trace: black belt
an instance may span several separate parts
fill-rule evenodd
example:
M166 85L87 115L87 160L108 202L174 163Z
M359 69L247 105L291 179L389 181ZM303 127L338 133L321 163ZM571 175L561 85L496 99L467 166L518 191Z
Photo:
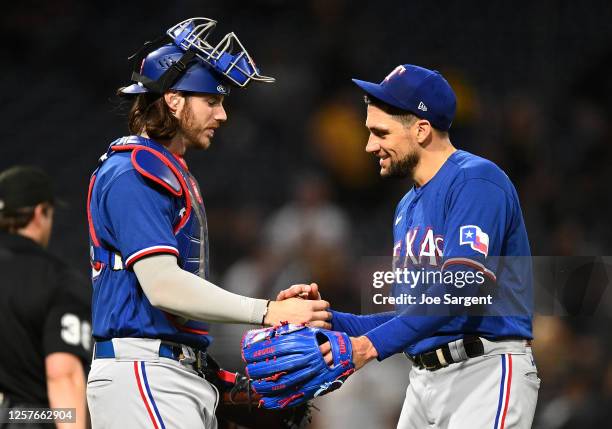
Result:
M421 369L425 369L433 371L443 368L453 363L460 362L467 359L484 355L484 346L480 338L476 336L467 336L463 338L463 347L465 351L464 359L454 359L453 355L457 356L457 353L451 353L451 347L455 347L456 341L445 344L439 348L416 355L407 355L411 361Z
M182 346L168 343L161 342L159 349L159 356L183 362L186 357L183 353ZM116 358L112 340L107 340L105 341L96 341L95 348L94 359ZM190 363L193 369L200 373L205 368L207 363L206 356L206 352L204 352L191 348L194 353L194 361Z

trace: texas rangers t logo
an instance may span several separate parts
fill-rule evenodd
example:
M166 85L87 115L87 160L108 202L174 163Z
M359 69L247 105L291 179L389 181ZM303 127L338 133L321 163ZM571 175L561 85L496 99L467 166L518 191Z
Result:
M401 75L402 74L406 71L406 69L403 65L399 65L390 73L389 74L384 80L385 83L389 81L395 74Z
M486 233L481 230L480 227L473 225L465 225L460 227L460 245L464 245L469 244L472 249L481 253L486 257L488 255L489 237Z

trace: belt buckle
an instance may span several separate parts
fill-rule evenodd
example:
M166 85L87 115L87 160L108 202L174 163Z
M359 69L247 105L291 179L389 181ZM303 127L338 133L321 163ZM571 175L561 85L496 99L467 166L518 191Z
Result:
M436 350L431 352L427 352L423 353L419 356L421 365L423 368L429 371L435 371L442 368L442 367L446 366L441 362L437 352L442 349L438 349ZM426 354L430 354L431 353L436 359L437 361L438 362L428 366L423 358Z
M423 369L431 371L436 366L428 366L423 359L423 355L425 354L421 353L423 354L417 355L415 356L414 361L419 367L421 369Z
M424 352L420 354L416 355L412 355L406 354L410 361L415 365L419 367L419 369L424 369L429 371L433 371L439 368L436 365L430 366L427 365L423 359Z
M438 366L434 365L428 366L421 358L422 365L426 370L431 371L436 371L434 370L439 369Z

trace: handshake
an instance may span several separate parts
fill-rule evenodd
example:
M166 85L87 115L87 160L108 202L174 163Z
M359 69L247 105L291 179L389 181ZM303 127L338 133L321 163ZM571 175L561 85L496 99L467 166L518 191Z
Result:
M344 332L330 331L332 314L328 311L329 303L322 300L316 283L295 285L279 293L277 300L270 303L264 322L272 327L248 331L241 340L242 356L247 365L246 369L253 390L260 398L259 405L269 409L279 409L299 405L315 397L323 395L339 388L350 375L377 356L376 351L367 337L350 337Z
M312 327L317 327L327 329L331 329L331 322L332 314L328 311L330 306L329 302L322 300L316 284L313 283L309 285L303 284L294 285L278 294L276 301L270 301L267 312L263 320L263 324L273 326L281 324L281 322L288 322L298 324L307 324Z

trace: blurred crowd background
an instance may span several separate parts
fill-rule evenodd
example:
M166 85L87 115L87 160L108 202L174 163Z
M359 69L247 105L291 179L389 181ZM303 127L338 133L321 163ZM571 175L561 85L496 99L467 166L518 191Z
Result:
M392 219L396 203L412 184L406 181L385 181L378 177L378 163L363 152L367 138L362 94L349 82L352 77L379 81L399 63L413 63L437 69L446 76L458 95L458 112L450 134L455 146L491 159L507 172L519 192L534 256L610 255L612 204L609 191L612 156L612 6L606 1L471 2L409 1L287 0L140 2L56 0L37 3L23 2L4 5L0 16L3 65L0 69L2 138L0 170L15 164L35 164L51 173L70 208L58 211L51 249L86 274L89 268L85 204L88 177L111 140L126 134L125 106L113 93L130 80L128 56L176 22L195 15L218 19L217 37L234 30L266 75L276 76L277 83L234 90L225 103L230 118L207 152L187 154L187 161L200 182L209 219L213 281L234 292L270 298L289 284L315 280L336 309L360 312L360 292L351 280L360 270L360 257L392 254ZM612 416L612 348L609 316L578 307L562 316L542 315L535 318L535 353L542 383L534 428L582 428L609 427ZM394 427L403 400L409 368L407 359L397 356L353 377L342 390L318 400L313 427ZM242 327L218 329L212 352L229 368L239 367L238 342ZM578 280L570 287L584 288L584 281Z

